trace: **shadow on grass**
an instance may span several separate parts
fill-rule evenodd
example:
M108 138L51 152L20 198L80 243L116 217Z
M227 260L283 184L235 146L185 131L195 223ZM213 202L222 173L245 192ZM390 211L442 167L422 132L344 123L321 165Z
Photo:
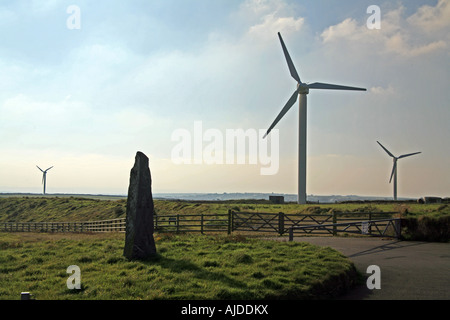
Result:
M84 292L85 290L89 288L90 287L83 284L85 283L82 283L80 289L72 289L66 288L64 292L64 293L74 295L80 294Z
M216 272L208 270L197 265L187 260L183 259L173 259L165 257L157 252L156 254L151 257L144 260L139 260L144 264L149 266L153 265L157 265L172 272L176 274L184 272L192 272L197 280L198 279L210 281L219 282L226 286L231 287L238 289L246 289L247 285L245 282L234 279L220 272Z

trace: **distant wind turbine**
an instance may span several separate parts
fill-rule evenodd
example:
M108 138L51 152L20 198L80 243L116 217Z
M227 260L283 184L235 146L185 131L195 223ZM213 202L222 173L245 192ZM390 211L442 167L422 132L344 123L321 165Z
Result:
M51 169L52 167L53 169L53 166L48 168L49 169L43 170L39 167L37 166L38 169L42 172L43 172L43 176L42 180L43 186L43 193L45 196L46 190L46 179L47 171Z
M393 166L389 182L390 184L394 176L393 192L393 196L394 200L397 200L397 160L400 159L417 154L419 154L422 152L418 152L406 154L396 157L384 147L381 143L377 141L378 144L385 150L387 154L393 158Z
M281 44L288 66L291 75L297 82L297 88L292 95L267 131L263 138L265 138L275 126L294 104L296 102L298 95L300 95L299 104L299 137L298 160L298 204L306 204L306 176L307 128L307 94L309 93L309 89L321 89L366 91L366 88L361 88L338 85L317 82L310 84L301 82L300 78L296 70L289 54L280 33L278 34Z

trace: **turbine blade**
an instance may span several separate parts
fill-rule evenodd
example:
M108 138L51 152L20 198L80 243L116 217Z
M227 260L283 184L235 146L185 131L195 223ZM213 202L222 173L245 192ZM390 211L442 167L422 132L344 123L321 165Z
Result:
M317 83L308 84L308 88L313 89L322 89L341 90L349 90L362 91L366 91L366 89L365 88L361 88L355 87L346 86L331 84L316 82Z
M36 166L40 171L44 172L41 168L36 165Z
M278 31L278 34L282 47L291 75L298 83L302 83L298 74L295 68L291 58L285 45L280 33Z
M377 141L378 144L392 157L395 158L395 156L386 149L381 143Z
M416 153L412 153L399 156L398 159L403 158L417 154L419 154L422 152L414 152Z
M52 168L54 168L52 167L54 166L50 167L44 171L46 172Z
M275 126L281 119L289 110L297 100L298 94L297 90L296 90L285 105L272 124L267 131L263 138L265 138Z
M396 170L397 166L397 161L395 161L393 167L390 178L389 183L391 183L392 178Z

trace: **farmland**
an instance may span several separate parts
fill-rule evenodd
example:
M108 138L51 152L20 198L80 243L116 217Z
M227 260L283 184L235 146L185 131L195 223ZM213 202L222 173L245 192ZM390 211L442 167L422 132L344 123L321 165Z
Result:
M248 212L261 212L274 213L283 212L289 214L301 213L306 214L329 214L333 212L347 212L351 213L368 212L393 212L404 217L418 217L422 216L437 217L450 215L450 204L420 204L412 202L384 202L321 204L308 204L302 205L289 203L285 204L272 204L267 201L221 201L223 202L160 200L155 200L155 210L158 215L183 214L225 214L229 210ZM54 197L50 196L40 197L30 197L0 197L0 222L79 221L87 221L120 218L126 216L126 199L113 200L109 199L80 197Z
M361 279L352 262L338 252L328 247L318 247L307 243L265 240L237 233L228 234L198 234L156 233L155 238L158 254L146 261L128 261L123 257L124 233L14 233L2 232L0 236L0 299L20 299L20 292L30 291L36 299L49 300L72 299L93 300L138 299L163 300L211 299L324 299L335 297L347 290ZM345 212L349 214L365 212L390 212L394 215L409 219L443 221L448 224L449 208L447 204L387 203L361 203L300 205L294 204L272 204L266 201L246 201L200 202L155 200L155 209L158 215L222 214L232 210L238 212L256 212L296 214L329 214L333 212ZM0 198L0 222L82 221L121 218L126 217L126 200L77 197L4 197ZM72 264L81 267L81 290L67 289L66 282L68 277L67 268Z

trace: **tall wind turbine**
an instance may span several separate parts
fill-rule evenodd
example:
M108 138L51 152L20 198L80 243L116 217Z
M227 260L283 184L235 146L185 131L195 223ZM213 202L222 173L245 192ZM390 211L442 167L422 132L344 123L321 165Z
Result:
M394 200L397 200L397 160L403 158L417 154L419 154L422 152L418 152L407 154L402 155L398 157L396 157L384 147L381 143L377 141L377 142L388 154L390 156L393 158L393 166L389 182L390 184L394 176L393 191L393 196Z
M43 172L43 176L42 180L43 186L43 192L44 196L46 192L46 179L47 171L51 169L52 167L53 169L53 166L45 170L43 170L39 167L37 166L38 169L42 172Z
M298 204L306 204L306 176L307 128L307 94L309 93L309 89L321 89L366 91L366 88L361 88L338 85L317 82L309 84L301 82L300 78L296 70L279 31L278 34L291 76L297 81L297 88L292 95L267 131L264 137L266 137L275 126L294 104L296 102L298 95L300 95L299 104L299 134L298 163Z

